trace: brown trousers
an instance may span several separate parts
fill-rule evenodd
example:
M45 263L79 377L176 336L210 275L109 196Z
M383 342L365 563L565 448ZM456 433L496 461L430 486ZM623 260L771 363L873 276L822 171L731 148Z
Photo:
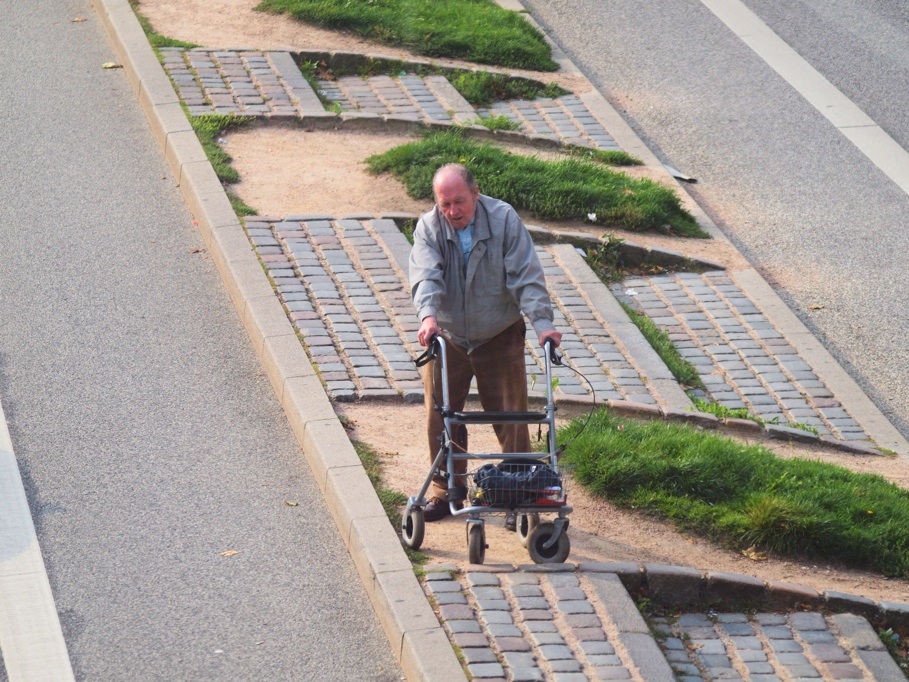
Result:
M526 328L523 317L511 326L469 354L462 348L450 342L446 342L450 407L454 412L463 410L472 380L475 376L482 409L490 412L513 411L526 411L528 402L524 347ZM425 404L427 409L430 462L433 462L439 450L444 426L441 416L434 408L432 389L434 388L436 404L442 405L441 361L437 359L424 367ZM526 424L498 424L493 426L502 452L530 452L529 428ZM442 476L435 476L427 499L447 499L447 480ZM463 425L454 427L455 431L452 435L455 451L467 452L467 428ZM455 461L456 474L466 473L467 461ZM465 477L458 476L459 485L465 485Z

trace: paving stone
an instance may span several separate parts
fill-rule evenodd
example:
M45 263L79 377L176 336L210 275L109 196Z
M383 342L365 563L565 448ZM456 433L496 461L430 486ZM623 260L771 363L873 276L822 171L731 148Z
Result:
M574 655L570 648L566 645L551 644L539 647L539 650L542 656L548 660L567 659L573 659Z
M565 621L568 626L569 627L574 629L583 628L601 627L601 623L599 617L592 613L571 614L565 616Z
M827 673L835 680L861 680L865 679L864 673L859 667L852 663L833 663L826 666Z
M462 648L461 652L464 657L465 662L469 664L478 663L488 663L499 662L495 653L491 648L487 647L480 647Z
M603 667L595 668L594 671L597 680L624 680L632 678L631 673L625 668L621 666L607 666Z
M566 643L564 637L556 632L541 632L539 633L530 633L529 640L533 645L538 647L546 645L562 645Z
M474 620L450 620L445 622L445 626L453 633L481 633L480 625Z
M772 625L768 626L764 626L762 629L764 636L771 640L791 640L793 636L792 632L789 628L782 625Z
M521 637L517 636L505 636L501 637L495 637L495 642L499 649L504 652L511 651L530 651L530 644Z
M803 650L801 645L797 642L793 640L781 639L771 639L769 642L771 649L776 653L785 653L802 652Z
M821 613L813 612L795 612L790 617L790 621L794 629L801 631L812 631L827 630L828 626Z
M504 670L500 664L496 662L497 663L480 663L468 665L468 670L474 679L483 679L504 676Z
M549 666L552 671L557 673L566 672L578 672L584 667L576 660L572 658L566 658L555 661L550 661Z

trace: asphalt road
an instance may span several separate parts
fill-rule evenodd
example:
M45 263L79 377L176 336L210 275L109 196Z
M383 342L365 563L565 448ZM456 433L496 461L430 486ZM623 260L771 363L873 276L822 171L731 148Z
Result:
M101 68L115 57L89 3L82 0L1 1L0 33L0 361L0 391L76 677L97 680L186 680L397 679L400 673L343 544L195 228L122 70Z
M650 3L625 0L523 0L533 16L607 98L617 107L663 161L699 180L688 189L706 211L904 434L909 437L909 359L907 254L909 250L909 198L827 120L698 0ZM747 0L746 5L905 148L909 149L909 6L902 0L810 0L782 3L765 0Z

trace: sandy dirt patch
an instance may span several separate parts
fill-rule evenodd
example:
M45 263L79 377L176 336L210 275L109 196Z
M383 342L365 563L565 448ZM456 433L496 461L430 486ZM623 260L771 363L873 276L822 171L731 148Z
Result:
M708 541L678 532L671 525L590 497L579 485L569 485L569 499L573 509L569 534L572 546L569 562L606 561L645 563L662 563L750 575L763 580L779 580L810 586L818 590L834 590L878 600L909 602L909 580L888 579L876 573L852 570L816 562L804 562L774 559L754 561L738 553L720 548ZM341 413L350 421L351 437L369 444L384 458L386 485L408 495L417 494L429 467L422 405L400 405L356 403L339 406ZM858 457L787 444L772 444L777 454L823 459L860 471L871 470L909 488L909 472L903 460L878 457ZM433 559L467 567L466 527L463 519L452 518L427 525L426 537L422 550ZM504 530L502 515L487 516L487 541L486 564L527 564L531 560L515 534ZM471 449L496 451L496 442L491 430L471 432Z
M378 215L385 212L404 212L419 215L431 208L431 202L412 200L406 193L401 183L387 175L376 177L366 171L365 158L416 139L403 136L351 132L305 131L301 128L272 128L257 126L230 133L222 146L234 159L233 165L240 175L242 181L232 187L239 197L263 215L324 214L338 217L350 214Z

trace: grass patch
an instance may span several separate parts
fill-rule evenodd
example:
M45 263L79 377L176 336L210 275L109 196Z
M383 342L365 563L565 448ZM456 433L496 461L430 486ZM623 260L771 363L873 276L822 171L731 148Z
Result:
M879 476L857 473L824 462L779 458L762 446L745 444L682 424L619 419L602 410L596 412L585 430L580 419L561 429L560 440L575 438L565 454L577 480L595 494L621 506L632 507L673 521L677 526L740 549L753 546L782 555L832 561L901 578L909 578L909 493Z
M598 244L594 247L586 247L586 259L593 272L607 285L621 280L626 276L623 268L621 246L624 240L608 233L605 241Z
M412 247L414 243L414 238L413 236L416 225L416 221L413 219L407 219L398 225L400 230L407 240Z
M688 362L680 355L666 332L658 327L649 317L636 311L626 304L621 302L623 308L648 342L654 349L675 378L678 383L689 388L704 388L703 383L695 367Z
M575 156L551 163L535 157L512 154L493 145L468 139L458 129L429 135L420 140L397 147L366 159L370 172L377 174L388 172L403 182L410 196L420 200L432 198L432 178L436 169L444 163L460 162L471 168L483 192L508 202L518 210L530 211L542 220L586 220L592 215L596 224L621 227L634 231L654 230L692 237L706 237L692 216L683 208L677 195L670 189L648 179L635 179L625 174Z
M247 204L237 195L229 189L226 194L235 214L241 217L258 215L258 211Z
M228 153L222 149L218 142L219 136L228 130L248 124L251 118L233 115L207 115L198 117L191 117L190 122L203 148L219 179L224 183L232 184L239 181L239 176L237 172L231 165L232 159Z
M358 455L366 473L376 492L389 519L395 528L399 528L401 524L401 516L400 507L407 504L407 497L401 493L384 487L382 483L382 461L377 452L368 444L358 441L351 441Z
M471 104L478 107L486 106L496 101L515 100L532 100L540 97L556 98L570 93L553 82L546 84L530 79L480 71L429 66L381 58L365 57L358 59L335 62L304 60L298 61L299 67L312 87L318 91L318 80L331 81L348 76L367 78L379 75L397 76L406 73L421 76L444 76L455 89Z
M156 32L147 18L141 12L141 6L137 0L130 0L130 5L151 46L156 50L169 47L176 47L186 49L191 49L199 46L197 44L170 38Z
M580 158L610 166L634 166L643 165L642 161L624 151L618 150L612 150L592 149L584 147L571 146L569 152Z
M720 419L742 419L754 421L760 423L760 419L754 415L746 407L736 408L730 408L727 406L705 400L700 398L697 398L692 401L696 409L701 412L712 414Z
M402 47L414 53L431 57L457 58L482 64L553 72L558 68L542 33L518 13L502 9L491 0L323 0L264 0L255 9L275 13L285 13L300 21L335 30L345 30L384 44Z
M721 419L727 419L731 418L751 420L763 426L769 424L783 424L778 417L768 420L766 420L753 414L745 407L737 408L732 408L700 398L694 398L692 402L697 410L712 414ZM795 422L786 422L785 426L799 429L819 436L819 430L815 427L808 424Z
M539 97L554 98L570 93L553 82L547 85L528 79L511 77L504 74L495 74L484 71L471 71L461 70L450 73L447 77L452 86L473 106L486 106L495 101L518 100L532 100Z
M878 633L881 640L903 673L909 677L909 644L906 640L905 637L909 631L907 627L903 627L903 637L891 627L886 630L879 630Z
M475 121L476 124L481 125L491 130L517 130L521 127L519 123L511 119L505 115L493 115L491 116L480 116Z

